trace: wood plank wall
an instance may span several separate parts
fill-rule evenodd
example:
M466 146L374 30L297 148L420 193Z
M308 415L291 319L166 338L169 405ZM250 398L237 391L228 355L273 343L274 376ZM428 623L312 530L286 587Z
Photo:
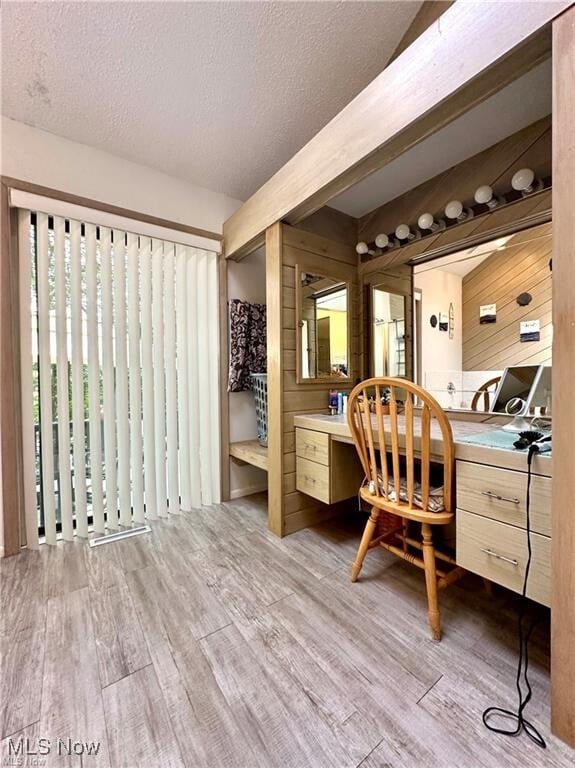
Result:
M314 213L297 224L298 229L323 236L333 241L347 245L355 246L357 242L357 234L358 220L352 216L326 205Z
M507 243L510 248L496 251L463 278L462 289L463 323L463 370L498 370L508 365L551 364L552 342L552 275L548 265L552 255L551 223L519 233ZM539 320L541 337L539 342L519 342L519 324L521 320ZM479 325L479 306L496 302L497 308L497 324ZM533 298L528 306L522 307L517 304L516 297L523 292L529 292Z
M318 522L334 514L334 509L296 491L295 461L295 430L293 421L295 414L327 412L329 392L334 385L327 383L298 383L296 372L296 264L316 273L340 278L351 284L350 306L352 335L350 341L350 382L337 383L338 390L351 390L359 371L359 317L357 257L353 247L279 223L269 229L266 244L266 277L268 288L268 444L269 526L276 534L282 536ZM273 348L277 342L280 346L279 352Z
M445 206L449 200L459 199L468 205L472 203L475 190L482 184L490 184L497 195L511 191L511 176L522 167L531 167L541 179L551 175L551 118L547 117L532 124L463 162L458 164L360 218L358 230L359 241L373 241L378 233L391 234L399 223L408 223L416 232L418 216L427 211L442 219ZM471 231L482 220L478 219L449 230L445 233L426 237L419 242L428 250L436 238L445 238L448 234L461 240L461 233L469 227ZM492 220L498 219L495 211L485 218ZM398 255L412 247L399 248Z

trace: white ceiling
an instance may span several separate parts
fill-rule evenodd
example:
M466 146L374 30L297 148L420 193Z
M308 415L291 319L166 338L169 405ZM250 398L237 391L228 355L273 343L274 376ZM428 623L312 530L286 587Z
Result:
M459 118L330 202L330 206L356 217L362 216L458 163L478 153L524 127L551 113L551 60L549 59Z
M2 2L2 113L11 118L158 169L188 181L245 200L360 91L381 72L422 2L269 2Z

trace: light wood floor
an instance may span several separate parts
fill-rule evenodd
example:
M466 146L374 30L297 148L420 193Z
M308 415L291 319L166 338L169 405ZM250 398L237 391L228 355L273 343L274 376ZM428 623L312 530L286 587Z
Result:
M178 516L153 524L153 534L91 550L83 544L62 544L2 561L2 615L3 701L0 713L3 765L27 765L8 756L8 741L21 737L101 741L99 755L80 758L35 757L28 765L221 768L293 768L476 767L573 766L574 753L549 735L548 630L545 624L536 631L531 657L534 698L527 715L543 730L550 747L543 753L526 738L515 739L489 734L481 723L481 712L490 704L515 707L515 600L503 591L490 599L473 576L442 594L444 640L438 645L428 637L422 573L382 552L370 552L360 582L351 585L349 574L359 535L357 525L327 524L278 540L265 531L265 497L259 496Z

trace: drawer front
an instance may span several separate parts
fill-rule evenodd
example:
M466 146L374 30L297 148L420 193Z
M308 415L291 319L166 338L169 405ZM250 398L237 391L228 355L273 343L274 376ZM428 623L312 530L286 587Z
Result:
M319 463L325 465L329 465L329 434L302 428L296 428L296 455Z
M457 461L456 469L457 507L490 518L524 528L526 527L526 505L527 473L468 462ZM531 530L546 536L551 536L551 478L533 475L531 482Z
M456 518L457 540L457 563L464 568L521 594L528 554L526 530L458 509ZM551 585L551 538L531 532L531 540L533 553L528 583L527 594L530 598L545 605L550 605Z
M296 486L297 490L321 501L325 503L330 503L329 467L299 456L296 459Z

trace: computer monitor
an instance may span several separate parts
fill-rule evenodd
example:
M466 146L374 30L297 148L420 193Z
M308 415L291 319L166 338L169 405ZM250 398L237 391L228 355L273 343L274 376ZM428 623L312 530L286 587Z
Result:
M529 366L520 366L508 367L504 371L496 391L490 411L494 414L505 415L514 417L513 422L504 427L512 431L521 431L531 426L522 417L527 414L541 374L542 366L533 365Z

